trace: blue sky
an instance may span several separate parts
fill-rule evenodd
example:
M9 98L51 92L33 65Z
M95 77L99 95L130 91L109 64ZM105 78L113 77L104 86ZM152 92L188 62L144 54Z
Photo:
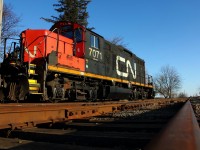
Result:
M200 89L200 67L199 63L200 51L200 0L93 0L88 6L89 17L88 21L90 27L95 27L94 31L101 35L107 39L111 39L114 37L122 37L124 42L131 51L141 58L145 60L147 73L154 76L160 72L161 67L168 65L174 67L179 74L182 80L182 88L179 92L184 92L188 94L189 97L199 93ZM57 15L57 14L52 5L58 2L55 0L4 0L4 3L9 3L13 6L13 10L22 20L20 24L19 30L24 30L28 28L35 29L49 29L52 25L40 19L42 17L48 18L52 15Z

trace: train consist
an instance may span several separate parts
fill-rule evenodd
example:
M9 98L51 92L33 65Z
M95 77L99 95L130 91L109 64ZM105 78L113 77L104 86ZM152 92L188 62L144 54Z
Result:
M4 49L4 59L0 66L1 82L1 99L12 100L25 100L36 96L45 101L48 100L52 101L71 100L91 100L114 99L131 99L154 98L154 93L151 76L145 74L145 62L134 54L125 48L111 43L103 38L102 36L76 23L66 22L57 22L52 26L50 30L36 30L28 29L22 32L20 36L19 44L12 42L12 46L10 46L8 51L8 39L5 40Z

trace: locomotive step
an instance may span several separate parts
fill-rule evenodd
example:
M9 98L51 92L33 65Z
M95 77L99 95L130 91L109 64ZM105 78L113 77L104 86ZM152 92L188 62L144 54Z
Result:
M41 84L37 83L35 84L29 84L29 87L38 87L39 89L40 85Z
M28 72L28 74L35 74L35 70L31 69L29 69Z
M36 95L42 95L44 93L39 93L36 91L30 91L29 94Z
M29 64L30 69L35 69L36 67L36 65L34 64Z
M38 91L39 89L39 87L32 87L34 86L28 88L30 89L28 90L33 91Z
M37 80L33 79L28 79L30 85L31 84L37 84Z

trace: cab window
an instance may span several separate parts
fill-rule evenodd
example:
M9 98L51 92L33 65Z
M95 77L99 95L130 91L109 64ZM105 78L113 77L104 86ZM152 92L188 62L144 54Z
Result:
M82 42L82 29L81 28L78 28L75 30L76 42Z
M73 31L72 26L63 26L60 31L60 34L71 39L73 39Z
M99 38L97 36L93 35L91 35L90 38L90 46L94 48L99 49Z

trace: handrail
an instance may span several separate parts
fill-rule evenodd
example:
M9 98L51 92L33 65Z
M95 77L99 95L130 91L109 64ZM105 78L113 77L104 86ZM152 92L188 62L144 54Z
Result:
M191 105L190 101L187 101L178 113L170 121L166 127L146 146L145 150L200 150L200 131L198 123Z

